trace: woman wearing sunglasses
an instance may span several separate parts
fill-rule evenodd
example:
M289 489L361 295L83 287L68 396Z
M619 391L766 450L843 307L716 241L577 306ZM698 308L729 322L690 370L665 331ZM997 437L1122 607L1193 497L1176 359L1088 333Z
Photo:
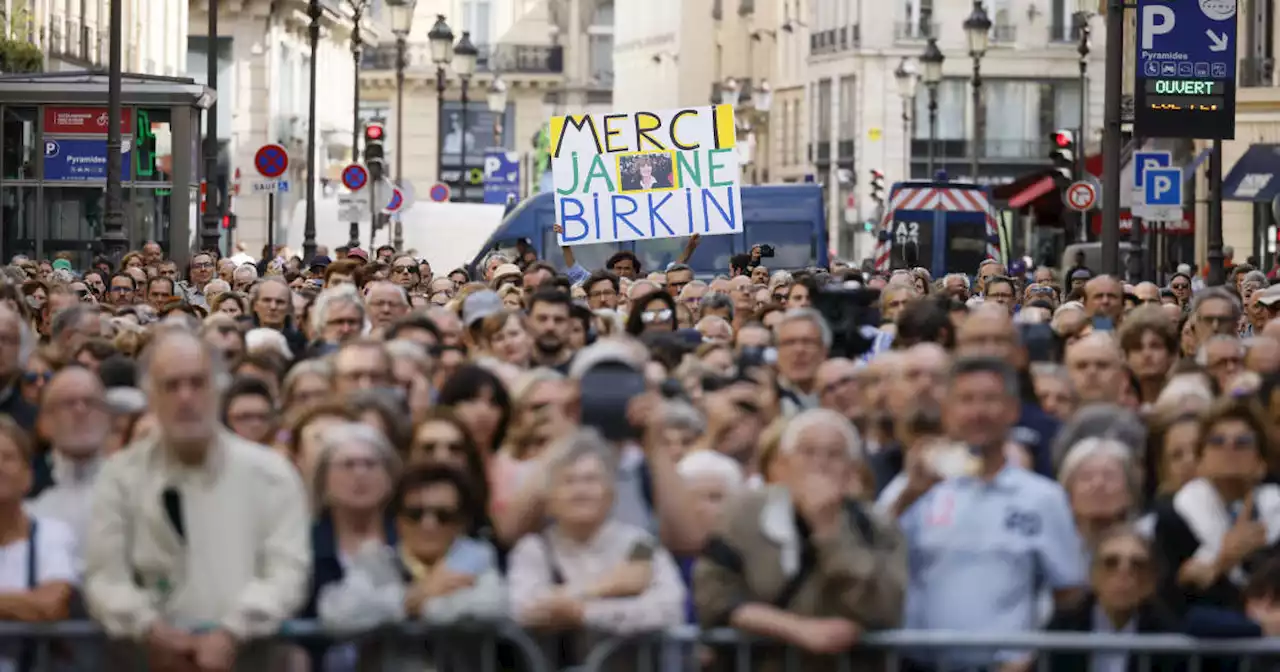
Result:
M1047 627L1048 631L1073 632L1156 634L1179 632L1179 622L1155 598L1157 574L1149 544L1133 527L1121 526L1108 531L1100 538L1091 566L1089 595L1078 604L1056 611ZM1084 672L1088 670L1140 670L1140 656L1119 652L1098 651L1091 653L1074 652L1049 654L1048 668L1051 672ZM1153 655L1149 662L1149 669L1156 672L1174 671L1185 667L1177 656Z
M626 329L627 333L636 336L652 332L671 332L676 330L677 318L675 301L666 292L656 292L646 295L637 305L633 305L627 320Z

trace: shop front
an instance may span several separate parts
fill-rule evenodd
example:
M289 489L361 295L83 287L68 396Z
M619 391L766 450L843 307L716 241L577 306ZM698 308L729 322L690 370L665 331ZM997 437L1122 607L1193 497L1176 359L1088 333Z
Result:
M19 254L48 259L60 252L72 252L74 264L87 265L93 255L101 250L107 166L107 76L90 72L0 76L0 263ZM188 79L126 75L122 85L122 188L125 234L132 249L149 240L156 240L180 263L188 257L198 225L200 138L200 116L214 100L215 92Z

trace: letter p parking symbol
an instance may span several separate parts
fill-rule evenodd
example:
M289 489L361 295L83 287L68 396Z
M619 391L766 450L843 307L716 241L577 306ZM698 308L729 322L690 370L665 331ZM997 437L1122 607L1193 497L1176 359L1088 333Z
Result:
M1168 6L1148 4L1142 7L1140 33L1142 37L1141 50L1154 50L1154 38L1158 35L1164 35L1169 33L1173 30L1176 20L1174 10Z

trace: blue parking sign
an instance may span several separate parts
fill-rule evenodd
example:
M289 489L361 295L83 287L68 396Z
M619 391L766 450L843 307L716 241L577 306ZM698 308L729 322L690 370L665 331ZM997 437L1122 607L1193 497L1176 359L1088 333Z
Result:
M1134 177L1133 186L1134 190L1143 190L1146 171L1155 168L1166 168L1172 165L1171 153L1167 151L1135 151L1133 155Z
M1145 174L1144 194L1146 205L1154 207L1182 207L1182 174L1179 168L1153 168L1147 170Z

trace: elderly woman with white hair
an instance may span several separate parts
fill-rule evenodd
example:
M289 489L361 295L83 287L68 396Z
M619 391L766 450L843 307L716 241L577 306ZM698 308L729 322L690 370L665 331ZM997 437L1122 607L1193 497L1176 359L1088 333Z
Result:
M1137 489L1137 472L1130 448L1119 441L1110 438L1090 437L1075 443L1067 452L1059 469L1058 479L1067 494L1078 532L1085 546L1084 551L1086 559L1091 556L1097 542L1108 529L1118 524L1129 522L1133 518L1140 495Z
M865 458L862 441L855 428L841 414L825 409L811 409L795 415L783 432L777 460L783 482L760 490L747 491L735 500L695 566L695 603L701 627L733 627L751 634L775 638L813 654L829 654L849 649L863 631L897 627L903 616L907 580L906 543L896 527L847 494L847 483ZM757 669L780 669L782 661L775 654L757 659ZM805 656L799 669L827 669L831 661Z
M719 524L728 501L735 496L745 483L744 473L740 465L730 457L712 450L700 449L684 455L677 464L677 472L685 482L694 506L691 514L699 519L699 524L708 529L715 529ZM696 614L692 598L694 557L685 556L676 558L682 579L690 593L686 603L687 622L696 623Z
M510 553L508 574L513 614L522 627L555 632L590 630L613 634L625 634L660 629L681 620L685 591L672 556L645 529L610 518L616 489L616 451L593 429L581 429L565 438L556 449L558 456L549 467L549 490L546 509L553 523L543 531L524 536ZM555 661L557 670L571 663L563 657L577 658L587 650L579 637L562 648L568 650Z

